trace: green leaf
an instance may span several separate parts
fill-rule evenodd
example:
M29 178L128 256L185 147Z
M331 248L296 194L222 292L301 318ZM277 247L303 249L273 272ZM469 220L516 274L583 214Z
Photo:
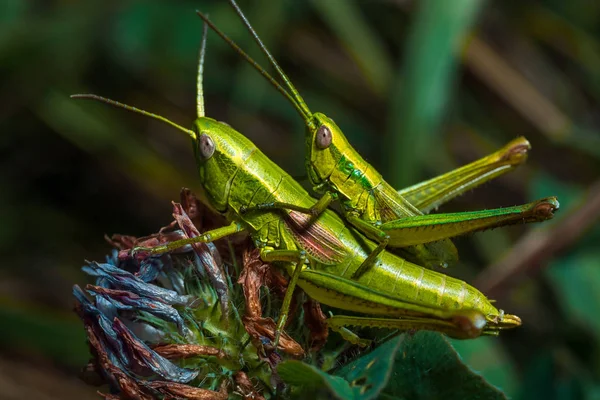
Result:
M515 369L513 362L507 355L500 341L495 337L483 337L476 340L450 340L453 347L460 356L463 362L478 373L491 384L501 388L507 396L512 397L512 394L516 394L520 381Z
M348 382L342 378L328 374L313 366L294 360L290 360L278 364L277 371L281 378L287 383L291 385L301 387L303 393L314 391L321 389L327 389L335 397L341 399L353 399L354 395L353 390Z
M279 365L278 372L283 380L290 385L301 387L303 398L307 397L307 391L315 392L319 390L326 390L336 398L345 399L365 400L378 398L411 399L507 399L502 391L488 383L483 377L473 371L462 362L458 354L445 337L438 333L422 331L415 334L405 334L399 335L379 346L374 350L343 366L333 376L314 367L298 361L286 361Z
M399 350L396 354L393 373L383 393L400 399L443 399L447 400L456 399L506 399L505 395L497 388L486 382L484 378L467 367L462 361L447 339L439 333L420 331L413 335L406 334L406 338L401 344Z
M399 335L379 346L371 352L346 365L335 374L344 378L352 385L352 389L354 393L354 398L363 400L374 399L386 385L392 372L392 368L396 354L401 344L405 340L405 335Z

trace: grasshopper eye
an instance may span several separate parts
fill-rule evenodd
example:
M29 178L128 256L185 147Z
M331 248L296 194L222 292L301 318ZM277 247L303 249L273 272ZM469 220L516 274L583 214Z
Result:
M332 135L330 129L325 125L321 125L318 129L316 136L316 143L317 147L321 149L325 149L329 147L331 145L332 139Z
M202 133L198 140L198 146L201 157L205 160L209 159L213 154L215 150L215 146L213 140L206 133Z

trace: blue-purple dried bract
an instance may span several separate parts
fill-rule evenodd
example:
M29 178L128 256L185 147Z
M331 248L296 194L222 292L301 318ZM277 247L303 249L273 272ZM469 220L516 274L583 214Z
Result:
M122 290L110 289L92 285L89 285L85 288L96 297L96 301L105 300L118 311L145 311L165 321L172 322L176 324L180 334L184 336L189 336L190 332L185 326L184 320L176 309L172 306L156 300L148 298L144 298L134 293Z
M214 391L206 389L202 389L192 386L180 383L159 380L151 381L136 378L125 372L125 369L112 362L108 356L109 349L103 344L91 327L86 326L91 352L94 354L96 367L111 386L113 392L119 394L106 394L97 392L106 399L114 400L123 398L127 399L150 400L161 398L214 399L226 399L228 395L225 381L221 383L220 391ZM238 386L243 385L247 378L244 373L242 379L235 379ZM233 376L237 378L237 374Z
M145 264L144 271L131 260L123 260L114 256L108 257L105 263L89 262L82 269L96 278L96 285L87 285L85 292L77 286L73 288L77 310L84 323L94 358L91 371L95 371L123 398L157 399L162 398L177 398L184 394L190 398L227 398L229 390L243 390L260 400L259 394L270 381L271 371L259 358L257 349L249 342L238 311L225 313L213 284L206 271L205 264L220 265L220 260L215 258L216 248L210 243L200 251L190 249L189 254L164 254L155 262ZM226 294L227 305L243 304L243 299L229 300L230 293L241 295L241 291L232 291L229 279L223 281L227 290L220 292ZM250 373L251 379L242 372L242 368ZM117 398L105 394L105 398ZM242 377L247 384L242 385Z
M162 270L164 265L161 259L163 257L154 257L142 261L140 267L139 271L136 275L140 279L145 282L150 282L158 278L159 274Z
M259 400L263 391L270 386L273 373L269 365L263 362L264 357L249 340L237 306L246 304L241 288L233 290L231 280L225 271L232 265L224 265L216 246L211 243L192 245L153 258L131 257L131 249L138 246L152 247L169 241L198 236L200 232L189 217L184 208L174 203L174 222L159 232L142 238L115 235L108 241L117 248L102 262L89 262L81 269L95 278L95 284L86 286L85 292L76 285L73 290L76 301L76 309L84 323L93 357L90 370L100 375L118 395L103 395L109 399L122 398L148 399L163 398L228 398L228 393L233 392Z
M122 340L127 353L131 355L132 362L128 366L131 370L146 372L147 369L167 380L182 383L186 383L192 380L198 375L198 371L178 367L170 361L158 354L141 341L116 317L113 322L112 327Z
M90 262L88 265L83 267L82 270L90 275L105 279L113 288L124 289L141 296L157 300L170 305L185 305L189 304L194 300L194 296L183 296L172 290L163 288L155 285L149 284L133 274L117 267L111 264L105 263Z
M79 306L80 314L85 324L93 330L100 342L108 346L103 346L107 355L113 364L121 365L131 372L136 375L148 376L155 374L165 379L177 382L187 383L196 377L198 372L183 368L177 366L152 350L135 336L123 323L119 318L115 318L111 321L98 310L87 298L79 286L74 286L74 292Z
M213 243L194 243L192 247L202 269L208 276L212 286L217 293L220 300L224 317L229 313L229 305L230 297L227 279L224 272L221 258ZM173 202L173 216L180 228L188 238L198 237L200 233L181 205L177 203Z

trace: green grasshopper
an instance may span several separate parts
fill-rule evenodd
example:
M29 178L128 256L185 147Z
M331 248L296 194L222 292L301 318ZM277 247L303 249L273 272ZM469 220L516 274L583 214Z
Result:
M312 113L294 86L265 46L234 0L228 0L289 90L283 87L202 14L198 13L206 23L255 68L291 102L306 124L306 166L309 178L316 192L324 194L316 203L304 209L292 204L274 202L256 205L257 208L288 208L315 216L320 214L335 200L340 200L346 219L360 231L379 244L364 267L356 271L356 278L374 263L378 254L388 245L401 249L401 254L412 261L430 268L438 266L446 267L459 259L456 249L449 238L473 232L517 223L544 221L544 216L531 216L528 206L429 216L423 214L461 193L510 170L523 162L530 147L526 139L518 138L493 155L434 179L398 192L370 165L351 146L342 132L332 119L321 113Z
M357 279L350 279L368 258L377 245L350 226L332 210L324 210L316 219L295 210L281 209L267 209L244 213L242 209L270 202L279 202L307 208L316 202L303 187L263 154L252 142L227 124L205 116L202 85L203 65L206 42L206 28L205 24L198 70L197 118L192 129L187 129L159 115L91 94L79 94L71 97L96 100L159 120L185 133L191 138L203 191L201 199L206 206L224 216L231 224L208 231L197 237L176 241L151 248L134 248L131 256L161 254L192 243L214 241L245 230L260 250L261 260L282 265L291 277L278 322L278 333L283 329L296 283L315 300L332 307L368 315L363 317L335 315L327 320L328 326L353 343L364 345L364 341L346 329L347 326L366 326L402 329L423 329L439 331L457 338L472 338L482 335L498 335L501 330L520 326L520 318L500 311L478 290L462 281L411 263L387 251L381 252L377 262ZM556 199L549 199L530 206L533 214L549 218L557 206Z

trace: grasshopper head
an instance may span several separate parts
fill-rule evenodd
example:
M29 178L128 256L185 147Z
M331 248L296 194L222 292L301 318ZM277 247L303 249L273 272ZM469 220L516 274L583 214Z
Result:
M346 138L339 127L335 123L332 119L321 113L314 113L312 120L312 124L307 125L307 131L306 144L307 152L306 165L310 180L313 185L318 185L331 176L345 152L350 146Z
M207 117L199 117L194 124L195 139L193 137L194 150L206 202L218 212L226 212L231 184L238 169L256 149L255 145L244 136L226 124Z

